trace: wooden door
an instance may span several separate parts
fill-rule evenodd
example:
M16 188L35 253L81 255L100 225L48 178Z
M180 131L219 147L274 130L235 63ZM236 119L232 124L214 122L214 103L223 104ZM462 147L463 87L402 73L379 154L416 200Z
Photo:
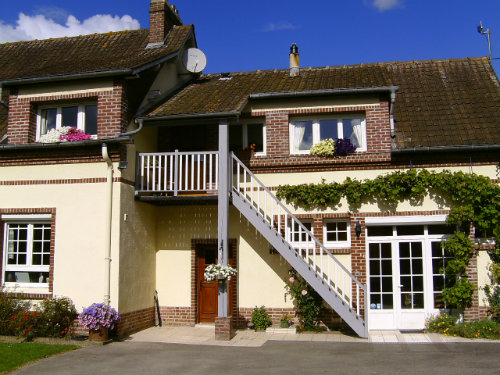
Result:
M211 264L218 264L217 253L217 245L201 245L197 246L198 278L198 322L214 322L216 317L218 316L218 281L205 281L204 276L205 267ZM229 298L230 314L232 314L233 290L233 278L229 284ZM229 259L229 263L234 267L233 258Z

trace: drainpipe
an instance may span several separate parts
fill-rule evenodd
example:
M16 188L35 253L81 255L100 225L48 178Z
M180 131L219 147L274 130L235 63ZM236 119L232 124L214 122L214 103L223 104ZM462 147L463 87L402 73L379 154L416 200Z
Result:
M392 87L390 97L391 98L390 107L390 129L391 139L395 138L395 133L394 114L394 109L396 98L396 89Z
M113 165L108 153L107 145L103 142L102 147L102 156L107 165L106 195L105 224L105 250L104 259L105 263L104 298L104 303L110 306L110 279L111 257L111 236L112 214L112 204L113 182Z
M139 119L137 120L138 124L138 128L134 130L128 132L122 133L121 132L120 137L125 136L129 136L134 135L141 131L143 127L143 119Z

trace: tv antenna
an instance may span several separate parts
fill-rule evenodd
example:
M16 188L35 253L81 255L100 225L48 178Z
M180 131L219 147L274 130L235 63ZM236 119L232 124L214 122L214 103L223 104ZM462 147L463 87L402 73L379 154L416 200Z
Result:
M489 28L488 28L485 30L482 24L482 21L480 21L480 25L478 27L477 25L477 30L480 34L485 35L487 36L489 49L489 56L490 62L492 59L491 40L491 33Z

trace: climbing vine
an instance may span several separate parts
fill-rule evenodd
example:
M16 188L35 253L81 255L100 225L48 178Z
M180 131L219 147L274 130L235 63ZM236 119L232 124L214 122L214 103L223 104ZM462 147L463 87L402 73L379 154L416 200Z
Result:
M466 268L473 254L473 246L465 231L473 224L479 233L494 233L496 250L489 253L493 263L493 274L492 285L485 290L491 301L498 300L497 315L500 314L500 266L496 267L495 253L500 262L499 238L500 234L500 186L495 184L487 177L471 173L443 171L435 172L424 170L411 170L409 171L398 171L371 179L360 180L348 178L342 183L333 182L328 183L324 180L318 184L282 185L277 189L277 197L297 207L303 207L307 209L333 207L338 206L343 198L347 201L350 210L356 212L363 204L376 203L384 210L395 210L399 202L408 201L413 204L420 204L427 195L439 204L451 208L447 219L448 223L456 226L457 230L443 245L453 258L447 264L445 274L454 282L446 287L443 292L443 298L449 305L464 308L471 305L474 285L467 280Z

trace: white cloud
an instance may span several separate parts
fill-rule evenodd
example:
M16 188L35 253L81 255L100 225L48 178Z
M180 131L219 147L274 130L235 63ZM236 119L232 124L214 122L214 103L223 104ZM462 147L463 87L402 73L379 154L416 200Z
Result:
M138 21L127 15L121 17L108 15L95 15L84 20L82 22L72 15L67 16L65 24L60 24L42 14L31 16L20 13L15 25L9 25L0 20L0 43L23 40L44 39L57 37L83 35L86 34L132 29L137 29L141 26Z
M401 1L399 0L373 0L373 5L381 12L392 9L401 5Z
M265 26L262 29L263 32L269 32L285 30L291 30L296 29L299 27L287 22L280 22L278 23L269 23Z

